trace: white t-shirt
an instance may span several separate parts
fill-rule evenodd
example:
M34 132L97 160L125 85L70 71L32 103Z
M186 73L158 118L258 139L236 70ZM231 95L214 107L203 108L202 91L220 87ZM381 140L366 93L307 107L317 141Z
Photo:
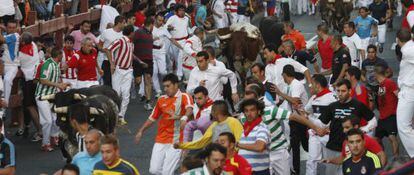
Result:
M287 86L283 79L282 75L283 67L289 64L293 66L295 70L295 72L304 73L304 72L309 69L293 59L289 58L280 58L279 60L278 58L274 64L268 64L265 69L265 76L268 81L274 84L281 90L282 90Z
M303 83L295 79L290 83L290 84L286 86L283 92L289 96L292 97L297 97L301 99L302 104L307 104L308 100L309 99ZM291 104L286 100L284 100L280 107L291 111L293 110ZM303 108L304 108L304 106L300 107Z
M410 11L407 15L407 20L410 27L411 29L413 27L414 23L414 11Z
M12 0L0 0L0 17L2 17L6 15L13 15L15 14L14 1Z
M103 48L105 48L109 47L111 43L118 39L119 39L123 36L122 31L118 32L115 31L111 28L109 29L104 30L102 34L100 35L99 40L101 42L103 42ZM106 55L102 52L99 52L98 59L104 61L102 60L107 60L107 59Z
M168 38L171 38L171 34L168 31L166 27L167 26L162 26L158 28L154 26L152 32L153 38L159 38L158 40L154 40L154 41L153 45L157 46L161 46L161 49L153 49L153 52L166 52L167 47L169 43L170 42Z
M176 39L180 39L188 36L191 32L190 33L189 23L189 19L186 15L182 18L181 18L176 15L174 15L168 19L165 25L168 27L168 26L172 26L174 29L170 31L172 38Z
M360 63L359 49L360 50L366 50L366 48L363 48L360 37L355 33L350 37L346 36L343 36L343 44L346 45L349 50L349 51L351 58L351 63L354 67L355 66L359 67Z
M402 90L406 88L413 89L414 89L414 41L409 41L401 48L402 56L402 57L400 65L400 69L398 79L398 84L399 86ZM414 99L411 93L411 96L413 100L414 100Z

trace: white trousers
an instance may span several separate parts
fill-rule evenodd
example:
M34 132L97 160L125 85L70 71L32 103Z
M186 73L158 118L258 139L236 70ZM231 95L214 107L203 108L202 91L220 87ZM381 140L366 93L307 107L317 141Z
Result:
M237 16L237 20L239 23L242 22L250 23L250 17L249 16L241 15L238 14Z
M42 130L43 137L42 144L43 145L50 144L50 137L53 137L58 136L59 130L58 126L56 124L56 114L51 111L52 104L50 103L46 100L42 101L37 98L36 99L36 103L38 108L39 114L39 120Z
M82 81L78 80L76 84L76 88L78 89L83 88L88 88L95 85L99 85L99 82L97 81Z
M181 56L183 51L179 49L179 48L172 44L170 46L169 53L168 53L173 60L174 60L176 67L176 74L180 79L183 75L182 68L183 61L180 56L180 54ZM176 41L182 46L184 46L186 40L183 39L183 40Z
M290 175L290 155L287 149L281 149L279 150L271 151L270 154L270 164L271 174L280 175Z
M298 12L299 16L300 15L307 12L308 5L308 1L310 0L297 0Z
M213 15L213 17L215 24L216 28L224 28L229 26L229 24L227 14L223 13L222 15L221 13L222 18L217 17L219 16Z
M166 59L166 54L165 52L161 52L153 51L153 74L152 78L154 90L158 93L162 92L161 91L160 82L160 77L162 77L167 74Z
M413 127L414 105L414 97L413 99L412 95L414 92L414 88L412 88L408 90L403 87L402 87L400 92L399 93L397 111L396 116L397 114L397 121L398 133L402 142L403 145L410 157L413 158L414 156L414 131Z
M187 68L183 67L184 80L187 81L188 81L192 70Z
M130 97L131 84L133 80L133 70L131 69L126 70L120 69L117 67L112 75L112 87L118 94L121 98L122 99L121 106L119 113L119 117L123 118L125 115L129 103Z
M62 78L62 82L65 83L69 83L70 84L70 88L76 88L77 84L77 79L72 79Z
M328 175L342 175L342 165L329 164L325 164L325 174ZM323 158L331 158L335 157L340 156L341 152L334 151L329 149L325 147L323 147Z
M329 136L327 135L323 137L321 137L315 134L313 130L309 129L308 131L309 135L309 140L308 155L309 155L308 159L306 163L306 175L317 175L317 168L319 163L322 159L323 155L323 149L329 139Z
M378 26L378 43L383 44L386 42L386 37L387 27L386 22L385 24L379 25Z
M167 144L155 143L152 152L149 171L151 174L158 175L173 175L179 164L181 153L182 151L179 149L174 149L172 144Z
M4 68L4 99L7 104L9 103L9 100L13 83L14 78L15 78L18 71L18 67L14 65L5 65Z

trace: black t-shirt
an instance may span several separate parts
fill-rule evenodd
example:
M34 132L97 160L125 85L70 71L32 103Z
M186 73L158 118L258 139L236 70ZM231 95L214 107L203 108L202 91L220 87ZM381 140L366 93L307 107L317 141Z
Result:
M291 56L291 58L300 63L304 66L307 67L307 62L311 63L312 64L316 62L317 61L316 58L307 52L305 51L294 51L294 52ZM299 72L296 72L295 75L295 79L299 80L299 81L304 79L304 74ZM286 57L290 57L285 54L282 56Z
M381 18L385 18L387 13L388 7L387 3L383 2L381 2L378 4L374 2L373 3L369 5L369 9L371 12L372 17L378 20L378 25L381 25L385 23L387 21L381 21Z
M321 115L319 118L323 123L328 124L330 121L330 129L329 140L326 146L328 148L337 151L341 151L342 145L345 138L345 134L343 132L342 124L342 120L344 117L353 115L360 118L364 118L367 121L371 120L374 116L374 113L367 107L364 104L353 98L349 102L345 103L341 103L337 101L329 105L327 110L322 111Z
M332 63L332 77L330 83L331 84L333 84L335 82L339 75L341 71L344 64L348 64L349 67L351 64L351 58L348 50L344 47L340 47L337 51L334 51L334 53Z
M356 161L356 163L352 161L352 157L347 158L343 163L342 167L343 173L345 175L372 175L380 171L381 169L381 164L379 159L378 156L371 152L367 151L361 158L357 163Z
M376 65L380 65L385 68L388 68L388 65L386 61L382 59L377 57L375 60L376 61L373 61L369 59L365 59L362 63L362 69L365 70L366 74L366 76L365 74L368 84L368 85L373 86L378 86L379 84L375 77L375 67Z

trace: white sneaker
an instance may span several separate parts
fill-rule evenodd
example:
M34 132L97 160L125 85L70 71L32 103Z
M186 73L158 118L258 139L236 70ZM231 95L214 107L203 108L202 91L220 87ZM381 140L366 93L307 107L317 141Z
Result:
M120 126L121 125L122 127L122 125L126 125L127 123L124 118L119 118L118 122Z
M144 109L148 111L152 110L153 108L150 103L146 103L144 106Z

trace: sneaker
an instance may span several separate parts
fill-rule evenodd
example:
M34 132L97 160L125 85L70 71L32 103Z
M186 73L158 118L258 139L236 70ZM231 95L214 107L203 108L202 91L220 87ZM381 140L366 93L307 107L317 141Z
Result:
M51 145L57 147L59 146L59 137L55 136L56 137L51 137L50 140Z
M383 51L383 47L381 45L379 48L379 53L382 53Z
M153 108L150 103L146 103L144 106L144 109L148 111L152 110Z
M24 133L24 129L19 128L16 133L15 135L18 136L22 136Z
M42 151L48 152L52 152L54 150L52 146L49 144L45 144L47 145L42 145L41 148Z
M155 96L156 99L157 97L157 99L162 95L161 92L157 92Z
M27 127L24 128L23 137L26 138L29 136L29 127L25 126Z
M42 140L42 136L38 133L35 133L32 138L31 141L33 142L37 142Z
M140 102L144 102L146 100L146 96L141 96L140 98Z
M120 123L118 124L122 126L123 125L127 125L127 123L125 119L123 118L119 118L118 123Z

